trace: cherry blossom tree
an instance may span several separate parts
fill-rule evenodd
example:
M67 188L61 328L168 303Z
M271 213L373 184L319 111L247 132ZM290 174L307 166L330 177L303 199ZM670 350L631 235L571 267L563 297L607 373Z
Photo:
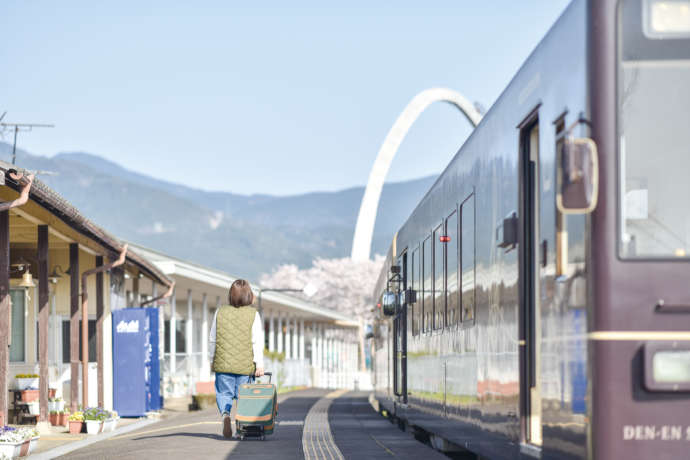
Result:
M311 297L299 292L295 295L320 306L357 318L359 322L359 338L360 356L365 357L364 324L372 319L374 306L373 291L385 258L377 254L373 260L357 261L350 258L327 259L319 258L314 260L310 268L302 269L293 264L287 264L279 266L270 274L263 275L260 280L260 286L264 288L283 288L304 289L307 285L311 291L315 291ZM365 371L364 359L360 359L360 370Z
M369 320L374 315L371 311L374 305L373 297L373 290L384 260L384 256L375 256L374 260L355 261L348 257L344 258L330 259L316 258L310 267L302 270L292 263L279 266L270 274L263 275L260 280L260 286L267 288L288 288L301 289L309 285L317 290L311 298L299 293L295 295L316 304L352 316Z

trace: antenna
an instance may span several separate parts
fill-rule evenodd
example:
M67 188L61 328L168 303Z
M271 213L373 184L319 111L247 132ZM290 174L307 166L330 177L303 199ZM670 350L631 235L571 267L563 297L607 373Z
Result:
M12 163L14 166L16 159L16 152L17 136L18 132L22 131L27 132L32 131L33 128L51 128L55 126L51 124L21 123L8 123L2 122L7 112L5 111L0 118L0 129L3 131L14 130L14 138L12 154Z

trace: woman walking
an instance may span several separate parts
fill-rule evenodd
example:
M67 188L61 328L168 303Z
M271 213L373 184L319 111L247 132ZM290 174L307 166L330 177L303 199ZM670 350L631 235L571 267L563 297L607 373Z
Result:
M230 416L233 400L237 397L239 385L253 382L254 376L259 377L264 374L263 354L264 342L263 322L257 310L251 306L254 296L249 283L240 279L234 281L229 291L229 306L222 306L215 313L209 336L210 361L215 375L215 386L217 405L222 417L223 435L228 438L233 436L235 428Z

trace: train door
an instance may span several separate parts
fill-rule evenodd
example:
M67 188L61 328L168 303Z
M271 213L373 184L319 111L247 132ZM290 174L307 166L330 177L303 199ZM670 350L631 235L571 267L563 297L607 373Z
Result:
M407 308L408 310L407 300L405 295L401 295L402 302L400 311L396 316L393 322L394 328L394 342L395 346L394 353L394 392L399 402L403 404L407 404ZM401 274L402 280L400 284L401 293L405 293L407 289L407 251L398 258L398 264L401 268Z
M519 232L520 300L519 342L520 346L520 384L521 428L522 440L529 445L541 446L542 440L539 348L540 346L538 249L539 230L539 127L537 116L530 118L521 131L520 148L520 224Z

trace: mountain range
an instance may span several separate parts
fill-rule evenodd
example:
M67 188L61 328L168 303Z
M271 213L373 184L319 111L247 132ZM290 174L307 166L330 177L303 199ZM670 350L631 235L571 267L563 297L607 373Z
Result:
M199 179L190 174L189 184L177 184L135 172L94 154L79 152L60 153L52 157L39 156L17 149L17 166L33 170L49 171L56 174L38 175L40 179L63 196L94 222L121 238L177 257L255 280L281 264L291 263L303 268L310 266L313 259L344 257L350 253L354 229L364 187L355 187L333 192L315 192L291 196L245 195L227 192L205 191L192 185ZM371 253L385 253L393 235L433 183L436 175L413 180L386 184L382 191ZM11 145L0 143L0 160L11 161Z

